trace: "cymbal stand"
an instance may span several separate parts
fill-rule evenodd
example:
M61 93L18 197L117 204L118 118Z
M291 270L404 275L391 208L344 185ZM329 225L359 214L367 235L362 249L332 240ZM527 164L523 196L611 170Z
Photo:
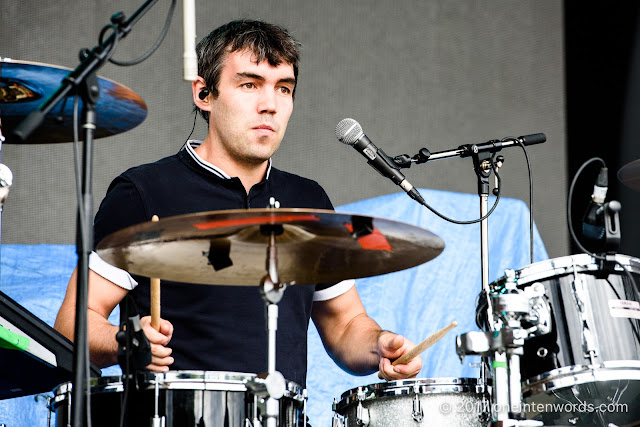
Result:
M281 300L288 285L280 282L278 273L277 258L276 236L283 233L283 225L278 224L274 225L263 225L260 229L262 234L268 237L268 244L266 256L266 269L267 273L261 282L260 291L265 304L266 323L268 337L267 374L257 380L264 379L266 403L265 427L277 427L279 416L279 400L284 394L286 387L286 382L281 373L276 370L276 338L278 318L278 304ZM270 207L275 208L279 207L279 203L271 198ZM252 388L257 388L255 383Z

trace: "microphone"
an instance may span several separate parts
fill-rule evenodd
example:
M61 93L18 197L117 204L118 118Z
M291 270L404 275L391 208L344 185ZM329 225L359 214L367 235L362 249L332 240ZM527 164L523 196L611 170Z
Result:
M335 130L336 136L340 142L351 146L363 155L371 166L383 176L392 180L395 184L400 186L411 198L422 204L426 203L420 194L406 179L392 159L372 143L364 133L360 125L356 120L350 118L346 118L339 122Z
M608 167L602 167L597 178L589 204L583 218L582 229L583 236L588 239L594 241L599 241L605 236L604 211L604 204L608 187Z
M184 44L183 63L183 79L188 82L196 81L198 73L197 66L197 56L195 50L196 28L195 0L183 0L183 40Z

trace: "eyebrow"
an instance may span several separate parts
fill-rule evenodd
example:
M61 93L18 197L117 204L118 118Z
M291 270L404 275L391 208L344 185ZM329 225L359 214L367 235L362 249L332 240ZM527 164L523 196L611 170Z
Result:
M236 80L240 80L244 78L248 78L253 79L260 81L264 81L266 80L264 76L258 74L247 72L241 72L236 74ZM293 77L286 77L288 78L283 78L279 80L278 79L278 83L286 83L294 85L296 84L296 79Z

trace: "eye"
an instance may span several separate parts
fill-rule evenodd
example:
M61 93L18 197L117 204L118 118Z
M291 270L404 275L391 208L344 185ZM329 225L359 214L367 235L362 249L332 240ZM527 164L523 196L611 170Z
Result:
M287 95L291 94L292 90L288 87L286 86L282 86L277 89L282 93L282 94Z
M252 82L242 83L241 87L248 89L252 89L256 87L254 83Z

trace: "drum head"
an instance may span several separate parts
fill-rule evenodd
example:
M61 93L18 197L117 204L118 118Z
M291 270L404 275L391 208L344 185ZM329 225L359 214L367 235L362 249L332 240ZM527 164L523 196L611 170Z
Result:
M543 421L545 425L577 425L582 426L605 425L637 425L640 421L640 361L618 361L589 366L576 366L561 368L524 382L523 395L527 418Z

